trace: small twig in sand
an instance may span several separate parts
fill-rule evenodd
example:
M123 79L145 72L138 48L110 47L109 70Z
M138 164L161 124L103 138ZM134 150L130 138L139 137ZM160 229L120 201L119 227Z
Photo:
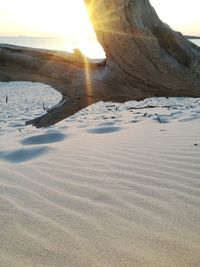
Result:
M46 111L45 105L43 101L43 110Z

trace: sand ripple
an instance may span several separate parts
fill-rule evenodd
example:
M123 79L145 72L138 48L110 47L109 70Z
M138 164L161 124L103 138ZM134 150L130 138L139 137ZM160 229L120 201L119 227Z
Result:
M32 266L36 267L99 266L120 266L163 266L178 267L199 266L200 258L200 148L199 99L163 99L148 99L142 102L130 102L123 105L112 103L101 103L84 110L65 121L48 129L36 130L32 128L24 128L20 131L9 130L0 137L0 259L2 267L23 267ZM3 134L7 128L3 128Z
M198 266L200 259L199 255L200 241L199 235L200 205L200 150L192 143L197 136L195 129L191 135L186 135L187 126L183 132L181 127L169 127L166 132L160 131L159 125L145 125L141 132L140 128L128 128L109 134L100 135L89 132L82 133L82 138L78 135L73 138L60 141L59 153L55 153L49 157L43 157L26 165L12 165L8 169L5 163L1 169L0 188L1 205L0 212L1 231L0 235L3 266L16 266L16 262L21 266L187 266Z

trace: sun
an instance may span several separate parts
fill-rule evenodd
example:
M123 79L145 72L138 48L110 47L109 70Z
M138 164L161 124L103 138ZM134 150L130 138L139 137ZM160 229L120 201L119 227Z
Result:
M68 49L70 40L71 42L71 47L80 49L82 53L91 58L105 57L105 53L104 53L103 49L98 42L90 20L85 6L82 0L72 0L74 1L59 0L59 9L56 10L58 15L54 21L51 26L51 30L57 34L62 36L66 36L68 39ZM52 6L51 14L55 14L55 8L56 7Z
M83 0L75 0L71 1L67 0L58 0L56 1L51 1L51 3L48 3L48 7L43 3L42 9L45 13L46 20L44 22L44 13L43 11L40 17L40 22L43 26L50 34L60 36L66 36L68 40L68 48L70 47L69 42L71 42L71 47L81 49L82 53L89 57L94 58L101 57L105 57L105 54L102 48L98 42L94 31L92 26L85 6Z
M96 37L84 4L83 0L32 0L5 0L7 1L2 1L0 10L1 24L0 34L5 35L16 35L50 37L65 37L68 41L66 47L70 47L69 41L71 43L71 47L78 48L85 54L90 57L104 57L104 51L97 41Z
M93 30L91 24L87 15L86 9L84 5L83 1L79 0L67 1L69 0L58 0L56 4L52 2L51 1L51 5L48 5L47 13L48 19L48 24L50 23L51 27L51 31L61 35L65 34L69 36L78 36L89 35L93 33ZM45 9L44 7L43 10ZM51 16L51 21L50 19Z
M104 53L103 49L98 42L94 31L92 26L85 6L82 0L74 0L72 1L60 0L61 5L62 3L62 8L59 8L59 17L54 25L52 25L52 29L58 34L66 36L72 40L75 47L73 48L78 48L86 55L93 58L101 57L105 57L105 53Z

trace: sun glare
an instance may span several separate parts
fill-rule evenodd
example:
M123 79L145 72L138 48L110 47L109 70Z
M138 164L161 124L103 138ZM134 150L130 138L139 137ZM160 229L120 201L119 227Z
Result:
M39 0L30 1L24 0L8 0L2 2L0 13L1 21L0 35L29 36L54 37L66 37L66 49L70 47L79 48L83 53L92 58L105 56L104 52L97 40L86 10L83 0L55 0L57 1Z
M75 48L79 48L83 53L89 57L96 58L105 56L104 52L97 40L86 10L83 0L19 0L0 0L0 16L1 20L0 31L0 35L9 36L7 35L16 36L30 36L53 37L66 37L66 49L71 51ZM181 1L181 8L178 0L150 0L150 1L158 12L159 16L167 23L174 28L181 31L186 34L199 34L200 21L199 18L199 0Z
M60 0L63 6L62 10L59 7L59 17L53 26L54 32L60 35L65 36L69 38L73 41L73 48L79 48L82 52L82 53L90 57L94 58L101 57L105 57L105 54L102 47L101 47L96 38L96 36L90 21L87 13L86 8L82 0L74 0L72 1ZM53 9L52 12L53 14Z

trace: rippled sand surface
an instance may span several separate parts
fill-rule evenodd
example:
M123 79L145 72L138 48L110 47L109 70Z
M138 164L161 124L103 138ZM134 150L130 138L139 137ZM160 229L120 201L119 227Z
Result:
M200 116L200 99L182 98L152 98L139 102L133 101L122 104L100 102L49 128L40 130L24 126L24 121L45 112L44 107L49 107L61 97L50 88L40 84L24 83L0 83L0 107L2 111L0 115L0 260L2 267L30 267L106 266L172 266L177 267L200 266Z

